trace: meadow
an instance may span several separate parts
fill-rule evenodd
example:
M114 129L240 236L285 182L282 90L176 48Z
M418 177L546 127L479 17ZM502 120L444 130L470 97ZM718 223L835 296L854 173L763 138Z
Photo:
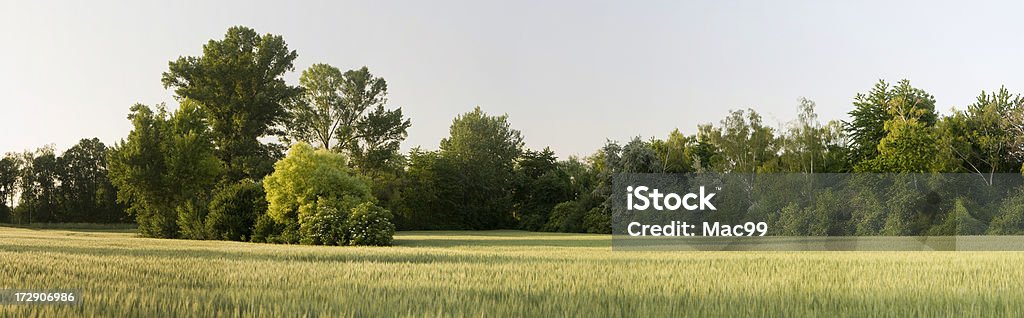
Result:
M399 232L393 247L336 247L275 245L217 241L195 241L141 238L126 229L35 229L0 227L0 289L78 289L82 301L77 304L1 304L0 316L36 317L77 316L540 316L650 317L664 316L1015 316L1024 305L1024 252L810 252L667 252L612 251L609 235L556 234L509 231L459 232Z

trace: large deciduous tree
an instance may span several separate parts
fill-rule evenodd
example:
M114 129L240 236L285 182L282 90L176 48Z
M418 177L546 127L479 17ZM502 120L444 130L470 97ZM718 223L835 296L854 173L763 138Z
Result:
M756 111L749 109L748 111L738 110L730 112L729 116L722 120L719 127L708 127L702 132L709 141L718 150L717 154L720 158L712 159L720 165L720 170L727 172L741 172L754 173L762 170L777 158L779 146L774 136L774 129L763 124L761 117Z
M854 104L855 109L849 112L852 120L845 123L847 133L851 140L852 145L850 162L856 165L874 159L879 153L879 143L887 136L886 123L901 115L905 121L912 119L922 126L929 127L934 125L939 117L935 112L935 101L932 95L918 88L913 87L908 80L902 80L895 86L891 86L884 81L879 81L870 92L856 94Z
M23 157L24 166L22 170L21 179L20 201L16 211L17 217L21 222L56 222L60 217L58 208L60 203L59 197L57 175L58 175L57 156L52 145L48 145L34 152L24 152Z
M1014 130L1015 114L1024 110L1024 97L1010 94L1006 87L1001 87L997 92L987 93L983 91L977 98L976 102L970 105L964 111L958 111L942 120L941 125L943 136L949 139L946 143L957 157L962 160L964 169L983 178L988 184L992 184L995 173L1018 172L1021 167L1021 157L1014 156L1015 142L1019 137Z
M474 111L460 115L455 119L450 127L450 136L442 140L440 144L441 158L457 169L450 169L443 177L451 186L451 192L445 194L441 197L456 204L452 207L467 228L476 229L492 229L510 227L513 222L511 193L514 186L512 178L515 161L523 152L523 139L520 132L510 126L507 115L491 116L476 107Z
M261 137L279 134L276 129L285 117L285 105L300 93L301 89L288 85L283 78L285 73L293 70L293 62L297 55L294 50L290 50L281 36L269 34L261 35L247 27L236 26L229 29L222 40L211 40L203 46L203 55L183 57L169 63L169 70L162 75L164 87L173 88L180 99L190 99L202 105L214 141L217 156L228 166L228 179L237 180L247 177L258 179L270 172L275 148L260 141Z
M0 161L0 222L9 222L11 213L15 204L15 198L18 190L18 186L20 170L20 162L14 154L6 154Z
M57 160L60 168L58 177L60 186L64 222L122 222L127 221L122 207L116 204L116 192L109 180L107 174L107 158L108 148L97 138L83 139L62 154Z
M406 138L410 121L403 117L401 107L390 111L384 107L387 102L387 85L385 80L370 73L366 67L341 73L337 68L326 64L315 64L303 72L300 78L300 84L304 90L299 99L289 105L290 117L286 127L291 138L317 145L322 148L347 153L352 159L354 165L370 174L385 169L397 161L400 142Z
M139 104L132 107L128 118L132 121L133 129L125 140L119 142L109 155L109 177L117 189L118 201L127 205L129 213L135 216L141 234L154 237L177 237L183 226L189 229L201 228L210 191L223 173L223 163L215 157L213 144L204 109L189 100L184 100L178 110L170 114L160 105L155 111L147 106ZM196 231L188 234L203 235Z

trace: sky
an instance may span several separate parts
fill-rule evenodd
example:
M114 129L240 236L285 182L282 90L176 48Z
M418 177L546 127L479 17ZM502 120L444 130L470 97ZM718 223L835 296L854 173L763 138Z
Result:
M178 106L171 91L162 87L160 76L178 56L198 56L207 40L222 38L227 28L238 24L281 36L296 52L295 69L285 79L295 85L300 72L314 63L327 63L344 70L365 66L389 83L389 107L400 107L413 122L402 150L418 146L435 150L455 116L479 106L489 114L508 114L512 127L521 130L529 148L551 147L561 157L591 154L608 140L624 141L634 136L662 138L675 128L693 134L698 124L719 122L732 109L753 108L762 114L766 123L779 127L795 117L799 97L815 100L822 120L845 119L855 94L869 90L880 78L892 82L904 79L934 95L941 113L970 104L982 90L991 91L1004 85L1013 92L1024 92L1024 42L1019 41L1024 27L1024 2L858 1L362 1L0 1L0 152L21 151L52 143L60 152L83 138L97 137L108 145L127 136L131 126L126 117L130 105L166 103L171 110Z

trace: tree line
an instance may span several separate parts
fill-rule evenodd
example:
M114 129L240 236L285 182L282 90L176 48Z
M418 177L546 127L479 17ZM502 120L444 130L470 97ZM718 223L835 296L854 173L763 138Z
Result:
M318 244L387 244L395 229L521 229L535 231L611 233L611 179L617 173L749 173L945 172L973 174L991 184L996 173L1021 173L1024 156L1024 98L1001 87L992 92L982 92L974 103L944 116L936 112L934 97L905 80L892 84L882 81L854 98L849 121L819 121L813 100L799 99L797 118L778 127L766 123L754 109L735 110L716 124L701 124L692 135L675 130L663 138L634 138L624 143L609 141L590 156L558 159L550 148L528 149L507 115L490 115L478 107L455 118L437 150L415 148L403 155L398 149L412 123L398 107L389 106L387 82L363 67L345 71L328 64L315 64L301 72L297 87L284 81L297 55L281 37L240 26L230 28L222 39L207 41L200 56L184 56L170 62L161 83L174 91L179 106L171 112L165 105L133 105L127 117L134 127L127 137L109 148L95 139L86 139L57 157L51 147L20 154L8 154L0 163L0 217L7 222L136 222L145 236Z

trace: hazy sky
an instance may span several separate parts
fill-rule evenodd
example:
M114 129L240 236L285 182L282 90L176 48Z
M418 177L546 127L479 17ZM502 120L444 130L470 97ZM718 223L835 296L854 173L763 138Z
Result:
M98 137L108 145L126 136L131 127L125 116L133 103L178 105L159 81L169 61L183 55L199 55L205 41L222 38L227 27L244 24L261 33L280 34L297 53L296 70L286 78L294 85L300 71L314 63L329 63L345 70L364 66L388 81L391 106L401 106L413 123L403 149L419 145L434 150L454 117L478 105L491 114L507 113L513 126L523 132L528 147L551 146L561 156L592 153L608 139L625 140L634 135L663 137L675 127L692 134L699 123L718 122L730 109L755 108L774 126L793 118L799 96L816 100L821 119L844 119L854 94L868 90L879 78L894 81L905 78L936 96L940 111L969 104L979 92L1005 85L1013 91L1024 92L1024 23L1022 2L762 1L236 1L0 1L0 152L19 151L54 142L60 151L85 137Z

